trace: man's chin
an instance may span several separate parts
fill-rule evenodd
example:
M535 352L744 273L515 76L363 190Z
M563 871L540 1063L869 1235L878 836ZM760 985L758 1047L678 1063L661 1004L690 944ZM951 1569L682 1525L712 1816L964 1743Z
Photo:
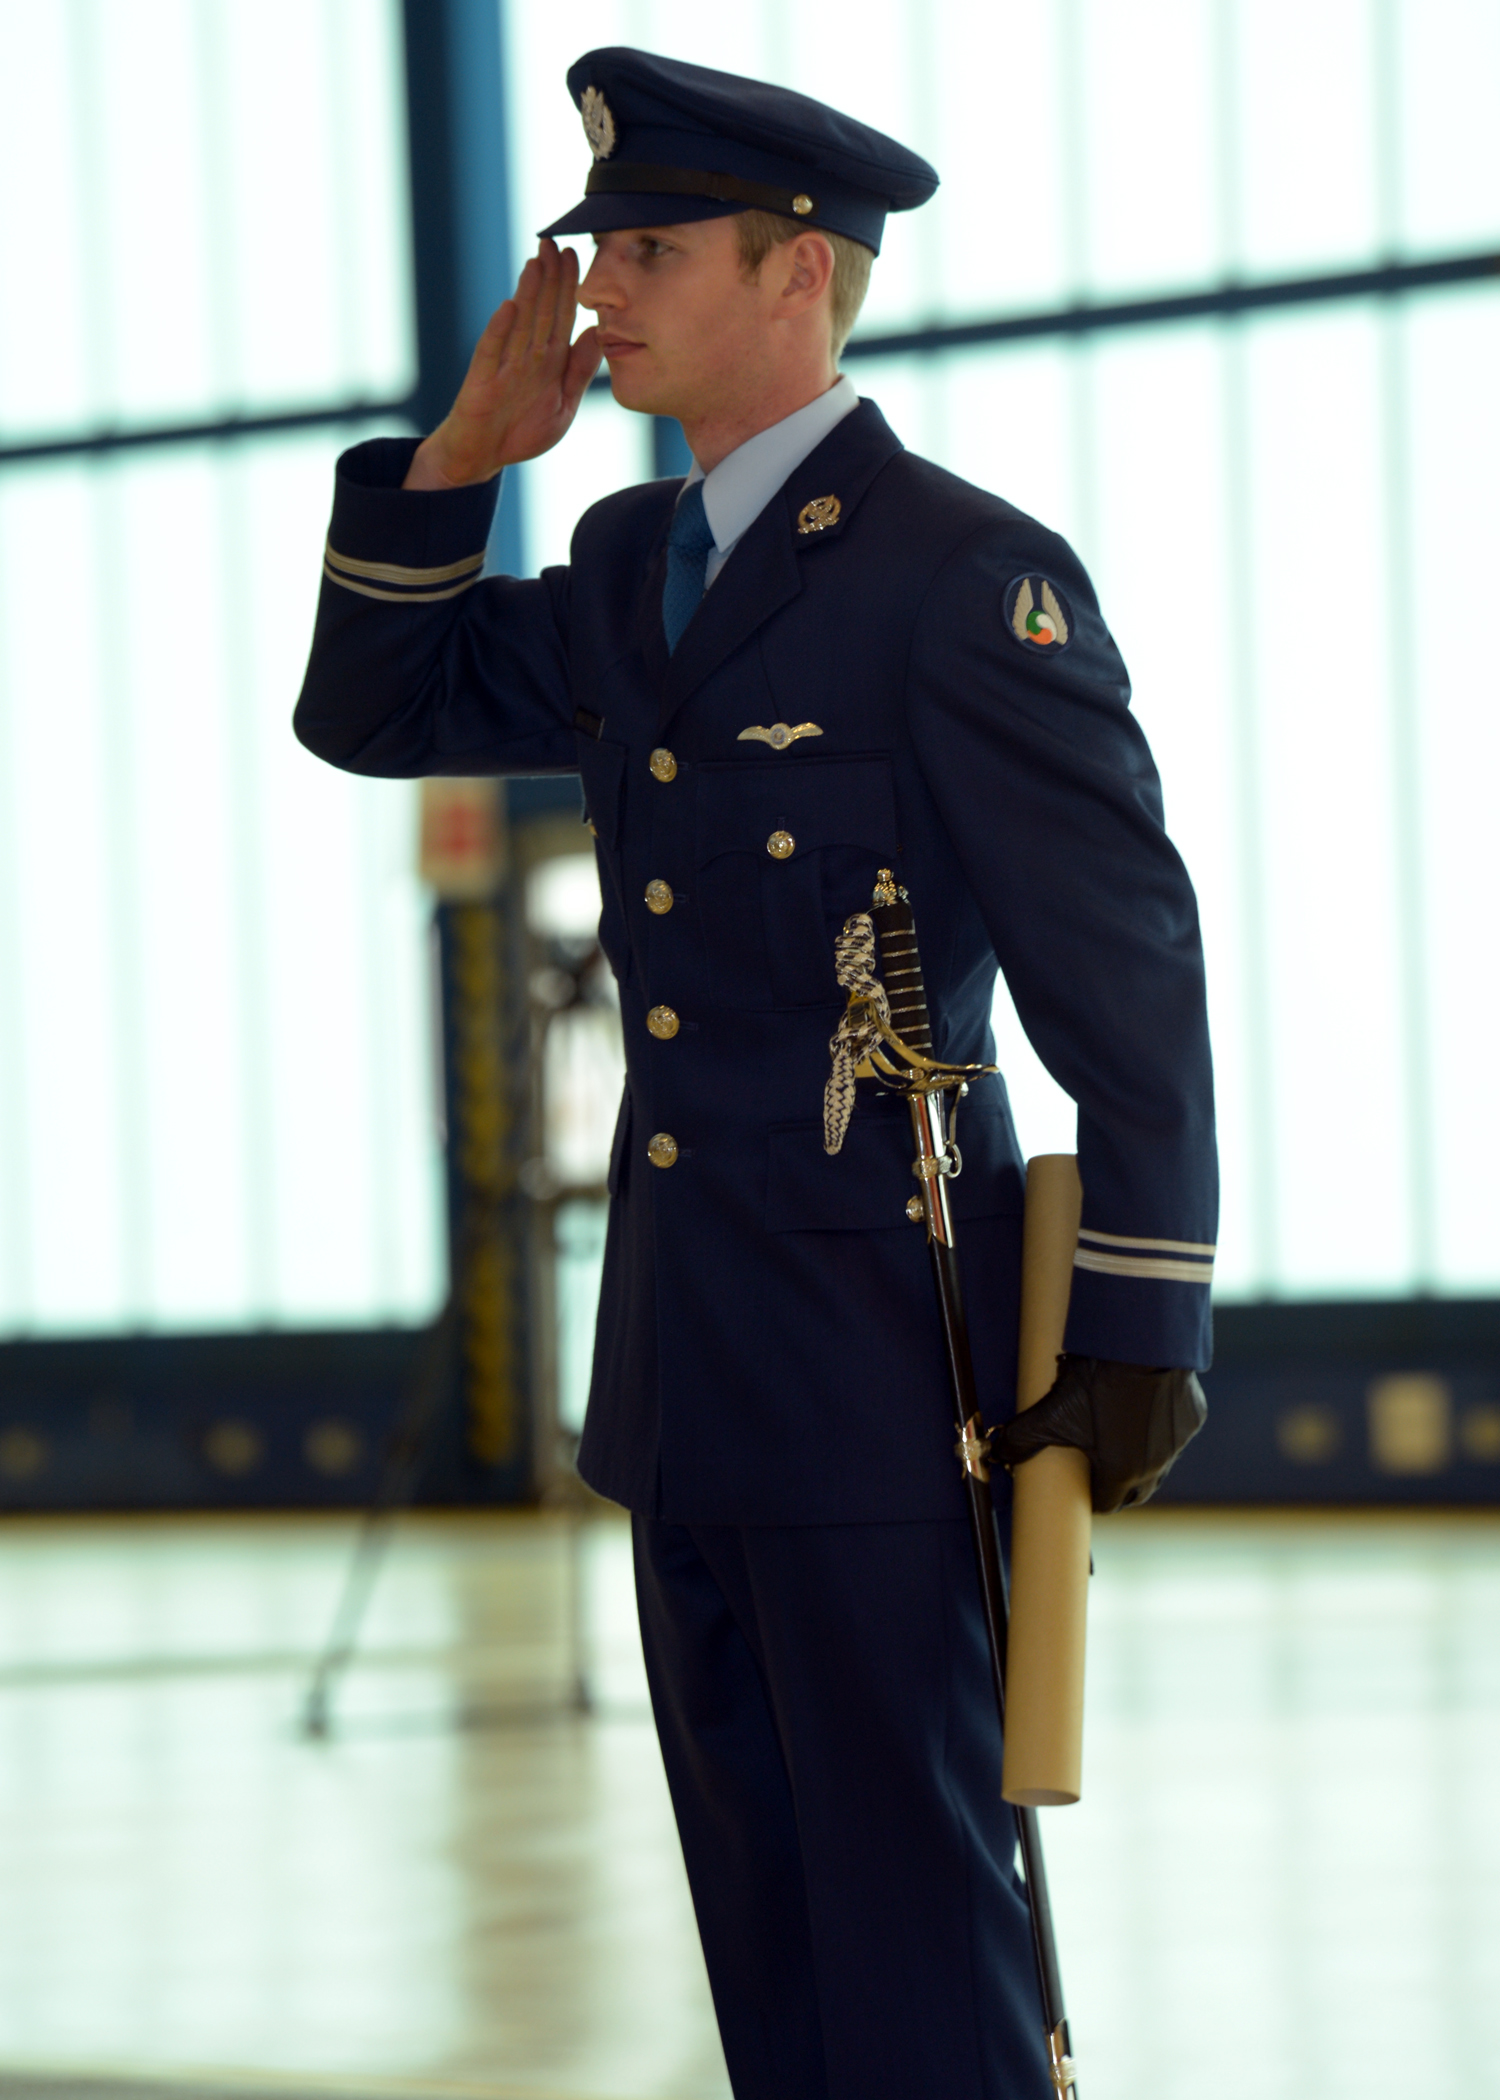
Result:
M641 352L629 353L609 363L609 380L614 399L620 405L635 412L665 416L674 412L663 403L664 390L660 377L637 365Z

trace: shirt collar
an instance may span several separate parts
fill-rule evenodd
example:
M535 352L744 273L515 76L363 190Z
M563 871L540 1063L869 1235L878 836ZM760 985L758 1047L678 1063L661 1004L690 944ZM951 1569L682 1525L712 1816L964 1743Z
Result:
M860 401L856 390L849 378L841 377L827 391L777 423L761 431L728 455L706 477L695 460L684 487L702 481L705 513L720 558L726 556L770 500L801 463Z

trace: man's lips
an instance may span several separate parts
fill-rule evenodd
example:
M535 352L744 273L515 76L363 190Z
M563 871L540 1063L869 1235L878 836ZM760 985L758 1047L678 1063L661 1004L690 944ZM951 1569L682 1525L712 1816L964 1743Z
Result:
M644 344L638 341L612 335L602 334L599 338L600 348L606 359L644 348Z

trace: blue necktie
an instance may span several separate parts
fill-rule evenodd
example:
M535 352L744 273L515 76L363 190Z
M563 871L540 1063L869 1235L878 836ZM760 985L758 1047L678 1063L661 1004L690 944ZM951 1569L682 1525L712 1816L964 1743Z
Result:
M679 500L669 532L667 574L663 593L662 616L669 653L673 652L702 599L705 587L708 555L715 542L706 518L702 480L689 487Z

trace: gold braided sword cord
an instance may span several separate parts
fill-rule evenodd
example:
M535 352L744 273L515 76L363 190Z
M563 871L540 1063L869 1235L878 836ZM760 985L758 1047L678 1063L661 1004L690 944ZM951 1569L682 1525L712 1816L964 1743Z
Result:
M875 972L875 929L869 913L858 913L849 918L834 944L838 985L851 996L830 1043L832 1064L824 1095L824 1152L835 1156L842 1147L856 1099L855 1071L879 1037L882 1026L888 1027L890 1015L885 992Z
M969 1079L995 1072L999 1067L984 1063L954 1065L932 1058L910 1044L892 1025L893 1011L884 985L876 974L876 942L874 924L869 912L852 915L835 941L836 978L850 998L830 1044L831 1068L824 1095L824 1147L829 1156L840 1152L855 1103L857 1072L862 1063L877 1076L897 1082L904 1091L933 1092L962 1086ZM877 1045L888 1049L900 1063L892 1063Z

